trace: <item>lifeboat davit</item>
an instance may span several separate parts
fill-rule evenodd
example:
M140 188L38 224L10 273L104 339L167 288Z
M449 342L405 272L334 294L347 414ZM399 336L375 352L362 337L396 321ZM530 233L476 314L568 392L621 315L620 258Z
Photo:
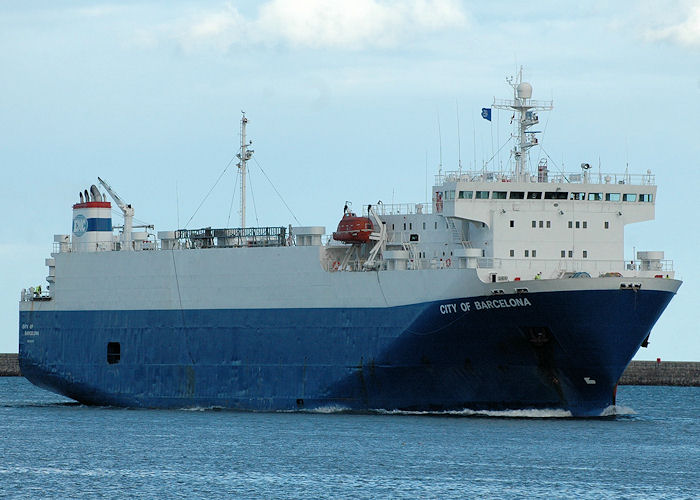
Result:
M337 231L333 233L333 239L339 241L347 243L367 243L373 230L373 225L371 221L368 217L358 217L354 212L346 211L338 225Z

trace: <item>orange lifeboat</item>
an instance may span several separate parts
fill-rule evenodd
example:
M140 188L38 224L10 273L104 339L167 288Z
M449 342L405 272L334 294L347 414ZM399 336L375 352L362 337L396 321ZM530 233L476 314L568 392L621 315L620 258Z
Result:
M368 243L370 234L374 231L372 221L367 217L359 217L354 213L346 209L342 219L338 225L337 231L333 233L333 239L339 241L346 243Z

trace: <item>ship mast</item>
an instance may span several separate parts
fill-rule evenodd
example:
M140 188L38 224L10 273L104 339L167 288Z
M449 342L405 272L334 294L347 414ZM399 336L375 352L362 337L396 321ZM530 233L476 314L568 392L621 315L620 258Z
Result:
M255 150L247 148L252 144L252 141L246 141L246 127L248 120L245 115L245 112L242 111L241 126L241 140L240 151L237 155L240 161L236 164L241 172L241 228L246 228L246 184L247 162L252 156Z
M522 66L516 79L512 77L507 78L507 82L513 88L514 96L512 100L494 100L493 108L499 109L514 110L513 117L516 121L517 129L516 143L512 151L515 158L515 181L529 182L530 174L527 169L529 156L528 152L530 148L538 144L538 140L536 136L537 131L531 131L527 129L540 122L536 111L550 111L553 107L552 101L536 101L531 99L532 93L532 86L528 83L522 81Z

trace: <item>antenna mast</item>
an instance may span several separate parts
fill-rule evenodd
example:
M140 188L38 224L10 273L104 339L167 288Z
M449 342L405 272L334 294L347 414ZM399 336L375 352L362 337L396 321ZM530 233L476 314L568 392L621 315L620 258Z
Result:
M522 81L522 65L517 78L513 77L507 78L507 83L513 88L514 96L513 100L494 100L493 108L513 110L517 126L517 142L513 149L513 154L515 158L515 181L528 182L531 177L527 169L528 163L528 150L539 143L535 135L538 131L529 131L528 129L539 122L536 110L549 111L554 107L552 101L536 101L531 99L532 93L532 86L528 83Z
M461 157L461 138L460 129L459 110L458 101L456 101L457 120L457 124L458 146L458 168L461 175L462 168Z
M442 146L441 135L440 116L438 111L437 118L438 124L439 146L439 175L443 174L442 173Z
M240 151L237 155L240 161L237 165L241 172L241 228L246 228L246 183L247 161L251 159L254 152L253 148L248 150L248 146L252 145L252 141L246 142L246 127L248 120L245 115L245 111L242 111L241 126L241 140Z

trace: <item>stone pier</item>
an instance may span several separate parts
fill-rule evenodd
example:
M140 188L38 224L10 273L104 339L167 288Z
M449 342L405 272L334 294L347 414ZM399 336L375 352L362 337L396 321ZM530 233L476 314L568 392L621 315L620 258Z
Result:
M0 376L19 376L20 372L18 360L18 355L15 353L8 354L0 354Z
M619 382L620 385L648 385L671 386L700 386L700 362L694 362L650 361L632 361L623 374Z

